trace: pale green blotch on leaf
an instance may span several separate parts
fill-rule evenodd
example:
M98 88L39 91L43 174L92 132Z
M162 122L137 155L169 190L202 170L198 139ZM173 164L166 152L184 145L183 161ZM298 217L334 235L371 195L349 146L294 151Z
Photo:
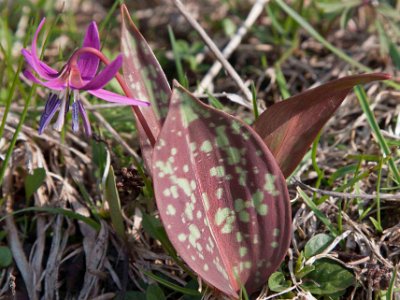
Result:
M160 169L163 173L171 175L172 173L173 175L173 171L171 163L167 161L167 162L164 163L163 161L156 161L155 164L156 167Z
M165 189L164 188L163 194L166 198L167 197L171 196L171 192L170 192L169 188Z
M236 235L236 240L239 242L243 241L243 237L241 233L242 232L237 232Z
M176 176L172 176L171 179L172 182L180 187L184 192L186 196L191 196L192 192L191 187L189 181L185 178L177 178Z
M241 132L241 124L238 122L235 121L231 123L231 127L233 131L234 134L240 134Z
M196 186L196 182L193 180L191 180L190 185L192 190L195 190L197 185Z
M186 203L185 205L185 209L184 211L186 216L189 220L193 220L193 218L194 204L192 203Z
M203 142L200 148L200 150L206 153L208 153L212 151L213 150L211 142L208 140L207 140Z
M191 102L194 101L187 96L182 94L181 95L183 99L184 99L181 104L180 107L181 117L183 125L183 127L187 128L191 123L199 118L199 116L195 110L194 110L192 105Z
M235 220L235 215L234 211L233 211L228 208L219 208L216 213L215 216L215 221L216 225L221 226L223 223L223 226L221 230L221 233L226 234L231 233L233 230L233 224Z
M239 163L241 159L241 157L240 152L238 148L230 147L228 147L226 151L228 156L228 164L231 165L235 165Z
M243 222L248 223L250 220L250 214L245 210L243 210L239 212L239 219Z
M201 235L199 230L197 226L194 224L190 224L189 227L189 233L190 231L189 237L189 241L192 246L196 248L196 243L198 239L199 239Z
M186 241L187 237L187 235L182 233L178 235L178 239L181 243L182 242Z
M262 202L264 199L264 193L259 190L257 190L252 196L252 200L255 208L257 212L259 215L263 216L267 215L268 211L268 206Z
M246 269L250 269L252 265L252 262L250 261L246 261L244 262L244 266Z
M274 238L275 237L279 236L280 232L280 229L276 228L274 228L273 233Z
M230 145L229 140L225 132L226 128L226 126L225 125L221 125L216 128L216 140L218 147L222 148L229 147Z
M268 192L268 193L273 196L277 196L281 193L276 189L275 184L276 177L274 175L270 174L266 174L265 177L265 181L264 190Z
M239 253L240 257L244 257L247 253L248 251L247 247L240 247L239 249Z
M275 241L274 240L271 244L272 249L273 248L277 248L278 247L278 243Z
M167 213L168 215L172 215L172 216L176 214L176 210L174 206L170 204L167 206Z
M234 203L234 207L236 212L240 212L241 211L245 208L245 204L244 200L240 199L236 199Z
M179 197L178 192L177 186L174 185L170 187L170 191L171 193L173 198L176 199Z
M239 184L246 187L247 185L247 170L245 170L242 168L238 166L235 167L235 171L239 176Z
M210 175L212 176L221 177L225 176L225 168L222 166L218 166L216 167L212 167L210 170Z

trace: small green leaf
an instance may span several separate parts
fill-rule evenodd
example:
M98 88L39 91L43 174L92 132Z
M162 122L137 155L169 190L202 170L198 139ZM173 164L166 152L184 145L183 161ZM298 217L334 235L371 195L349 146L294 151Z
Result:
M380 223L373 217L369 217L370 221L372 222L374 226L377 231L382 232L383 230L383 229Z
M12 262L12 255L11 251L8 247L4 246L0 246L0 269L8 267Z
M34 193L42 184L46 176L46 173L44 168L38 168L33 170L33 174L28 174L25 179L25 190L26 198L29 199Z
M149 285L146 291L146 300L161 300L166 299L163 291L158 285L154 284L150 285Z
M334 238L330 235L321 233L316 235L309 240L305 246L304 250L304 254L306 258L309 258L320 253L327 248Z
M332 260L328 259L321 259L314 262L315 270L307 275L303 280L302 287L307 290L314 294L319 295L329 295L337 293L342 291L355 284L355 279L352 273L342 266Z
M275 272L269 277L268 281L268 285L271 290L275 292L281 292L291 287L291 282L288 280L286 280L284 275L280 272Z
M146 298L146 294L138 291L127 291L124 297L124 300L147 300Z

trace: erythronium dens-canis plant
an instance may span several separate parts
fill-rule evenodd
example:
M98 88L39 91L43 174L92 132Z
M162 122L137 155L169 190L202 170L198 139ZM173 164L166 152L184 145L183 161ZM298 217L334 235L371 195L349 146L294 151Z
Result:
M153 179L155 195L160 215L168 235L178 253L191 268L207 283L232 298L238 298L242 286L251 294L261 287L280 264L289 246L291 234L291 209L285 180L299 163L319 131L343 101L354 85L391 78L388 74L376 73L348 76L322 85L273 105L260 115L252 128L238 119L204 104L176 82L171 93L167 80L151 49L130 18L127 8L122 5L122 51L125 61L123 68L124 76L131 95L138 97L144 95L153 105L147 108L140 108L152 128L151 137L140 129L139 133L145 162ZM156 140L154 146L150 139Z
M69 109L72 97L72 129L75 133L79 128L79 115L81 116L85 133L89 136L91 135L91 128L87 114L79 95L79 91L85 91L97 97L110 102L119 103L129 105L136 105L149 106L148 102L117 94L103 89L103 88L111 79L115 77L122 64L122 55L118 55L116 59L107 65L102 71L98 72L99 62L104 59L104 55L100 51L100 43L98 31L96 23L92 22L87 29L82 46L74 52L59 72L55 70L39 59L37 48L37 44L38 36L45 22L44 17L36 30L30 50L23 48L21 52L27 63L27 67L23 73L25 77L34 82L57 92L55 93L50 93L40 120L39 127L39 134L41 134L50 122L54 115L59 110L58 117L53 127L57 130L60 131L64 124L65 116ZM33 72L37 73L36 77Z

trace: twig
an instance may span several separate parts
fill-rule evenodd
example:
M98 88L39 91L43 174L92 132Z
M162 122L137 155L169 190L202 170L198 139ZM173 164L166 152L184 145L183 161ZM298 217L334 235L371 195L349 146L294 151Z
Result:
M367 199L376 199L378 196L381 200L394 201L400 201L400 195L399 193L393 194L388 194L386 193L377 195L363 194L346 193L342 192L336 192L323 190L315 188L314 188L303 183L296 179L293 180L295 180L295 184L301 187L322 195L326 195L334 197L343 198L354 199L358 198Z
M224 56L202 27L189 13L184 6L180 0L174 0L174 2L177 7L182 14L190 24L198 33L209 48L214 54L218 60L236 83L243 93L248 101L248 107L251 108L252 94L250 90L248 89L239 75L232 66L225 58Z
M258 18L263 11L265 4L270 0L257 0L254 4L247 17L243 24L242 24L233 37L223 50L222 53L225 59L228 59L235 50L240 44L243 38L249 29ZM195 93L200 93L204 92L211 83L216 75L218 74L222 67L222 64L218 61L216 61L209 70L202 80L197 89Z

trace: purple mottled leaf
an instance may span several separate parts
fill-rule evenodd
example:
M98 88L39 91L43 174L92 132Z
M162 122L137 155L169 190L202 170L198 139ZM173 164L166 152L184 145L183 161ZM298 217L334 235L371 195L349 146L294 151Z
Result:
M153 182L158 208L167 233L178 253L192 269L208 283L228 295L237 298L242 284L250 294L264 284L270 274L278 268L288 248L291 234L291 212L288 193L285 180L273 156L260 138L253 129L234 117L203 104L177 83L175 83L168 114L154 149L153 158Z
M157 138L162 124L168 111L168 107L171 91L166 77L153 52L131 19L128 11L125 5L121 5L122 22L121 41L123 57L124 57L123 68L124 78L134 98L150 101L151 107L139 107L152 132L154 137ZM152 147L140 123L136 121L143 155L147 167L151 172L151 167Z
M259 134L273 154L279 165L285 177L289 176L300 162L318 133L344 100L347 95L356 84L364 84L373 81L390 79L389 75L381 73L366 74L349 76L332 81L289 98L273 105L260 115L254 125L255 131Z

